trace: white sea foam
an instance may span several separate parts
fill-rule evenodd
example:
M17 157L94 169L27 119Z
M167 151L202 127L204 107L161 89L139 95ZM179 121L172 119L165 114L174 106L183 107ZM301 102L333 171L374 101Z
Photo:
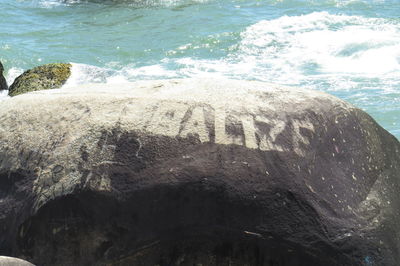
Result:
M386 74L390 75L400 70L400 25L391 23L386 20L365 18L354 16L331 15L325 12L319 12L301 16L289 17L285 16L275 20L258 22L242 33L242 40L239 53L243 61L250 60L256 62L258 66L265 65L269 72L281 77L287 77L295 75L300 79L309 74L310 67L318 74L333 74L337 75L346 74L365 76L381 76Z
M161 64L146 66L145 66L134 68L136 67L126 67L121 71L117 72L114 78L123 75L127 77L127 79L131 80L138 79L146 79L153 78L151 79L170 78L175 78L179 77L179 74L174 70L170 70L165 67Z
M14 67L10 69L5 73L5 77L8 85L10 85L14 82L15 78L22 74L24 70L22 68L18 68Z
M65 88L74 86L82 84L93 83L103 83L114 84L127 82L136 80L141 79L155 79L172 78L176 78L181 77L174 71L166 69L162 64L139 67L129 66L124 67L119 70L114 70L110 68L104 68L88 65L86 64L72 63L71 76L63 87Z
M108 78L115 72L110 69L93 66L85 64L72 63L71 74L70 78L67 81L64 87L70 87L75 86L80 84L95 83L107 83Z
M8 94L8 90L2 90L4 91L0 91L0 102L3 100L8 98L9 97Z
M220 59L201 59L188 57L180 58L169 57L154 65L141 66L129 65L117 70L110 63L110 68L102 68L81 64L73 64L72 76L65 86L94 82L111 83L118 83L143 79L153 79L208 76L222 76L239 79L253 79L290 85L306 86L310 88L330 90L350 90L359 89L361 84L362 89L377 89L385 93L398 93L400 62L400 23L383 19L367 18L356 16L334 15L322 11L301 16L286 16L273 20L264 20L248 27L242 32L240 42L231 49L232 53ZM376 79L374 84L368 81ZM380 84L378 89L375 84Z
M272 20L264 20L248 27L241 34L241 41L230 49L232 53L220 59L200 59L188 57L180 58L169 57L154 65L142 66L128 65L119 70L111 70L115 67L101 68L79 64L74 64L71 78L66 85L80 84L90 82L107 82L112 83L142 79L151 79L189 77L195 77L207 75L223 76L240 79L254 79L292 85L305 85L318 88L323 84L330 84L328 89L351 90L359 85L357 79L380 79L381 89L393 90L393 85L400 82L400 23L388 20L355 16L333 15L326 12L316 12L301 16L285 16Z
M10 68L5 74L5 78L9 86L13 83L16 77L23 73L23 69L19 68ZM8 90L2 90L4 91L0 91L0 101L4 100L10 97L8 95Z

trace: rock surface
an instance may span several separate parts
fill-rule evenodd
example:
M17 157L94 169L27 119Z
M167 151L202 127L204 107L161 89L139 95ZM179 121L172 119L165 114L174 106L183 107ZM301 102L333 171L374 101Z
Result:
M1 62L0 63L0 91L3 90L8 90L8 87L5 77L3 76L4 68Z
M26 261L16 258L10 257L0 256L0 266L34 266L34 265Z
M364 112L332 96L323 93L256 82L223 80L187 80L146 81L116 86L94 85L58 90L41 91L6 99L0 111L0 253L24 258L38 265L291 265L366 265L395 266L400 259L399 253L400 223L400 145L398 140L379 126Z
M32 69L26 71L18 77L15 80L9 89L9 95L14 96L28 92L41 90L54 89L60 88L67 80L71 74L71 69L72 65L64 63L55 63L53 64L48 64L36 67Z

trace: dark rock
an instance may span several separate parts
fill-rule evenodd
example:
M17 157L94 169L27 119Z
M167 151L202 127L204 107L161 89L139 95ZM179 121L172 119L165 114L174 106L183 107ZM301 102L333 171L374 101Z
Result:
M0 266L34 266L34 265L26 261L16 258L10 257L0 256Z
M53 64L48 64L36 67L32 69L26 71L18 77L15 80L9 89L9 95L14 96L28 92L41 90L54 89L60 88L67 80L71 74L71 64L61 63L57 63Z
M4 68L1 62L0 63L0 91L4 90L8 90L8 86L6 80L3 75L4 69Z
M334 97L319 92L274 86L266 83L222 80L172 80L140 82L117 86L100 85L38 92L8 99L0 111L0 253L25 258L39 265L238 265L323 266L356 265L396 266L400 260L399 252L400 222L400 145L397 139L384 130L364 112Z

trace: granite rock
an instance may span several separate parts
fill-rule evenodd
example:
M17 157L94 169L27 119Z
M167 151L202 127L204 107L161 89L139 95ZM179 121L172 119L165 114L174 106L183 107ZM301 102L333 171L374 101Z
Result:
M189 79L185 80L144 81L120 85L90 85L58 90L39 91L4 100L0 112L0 253L24 258L38 265L288 265L333 265L366 265L395 266L400 259L400 186L400 145L398 140L383 129L366 113L343 101L322 92L278 86L260 82L211 79Z

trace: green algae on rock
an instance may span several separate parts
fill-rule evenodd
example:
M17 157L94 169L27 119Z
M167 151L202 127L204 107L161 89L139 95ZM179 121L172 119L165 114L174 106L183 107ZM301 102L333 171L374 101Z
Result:
M26 71L18 77L16 79L9 89L9 95L14 96L28 92L42 90L53 89L60 88L67 80L71 74L71 69L72 65L68 63L53 63L36 67L32 69Z
M8 88L8 86L6 80L3 75L4 68L1 62L0 63L0 91L5 90L9 89Z

